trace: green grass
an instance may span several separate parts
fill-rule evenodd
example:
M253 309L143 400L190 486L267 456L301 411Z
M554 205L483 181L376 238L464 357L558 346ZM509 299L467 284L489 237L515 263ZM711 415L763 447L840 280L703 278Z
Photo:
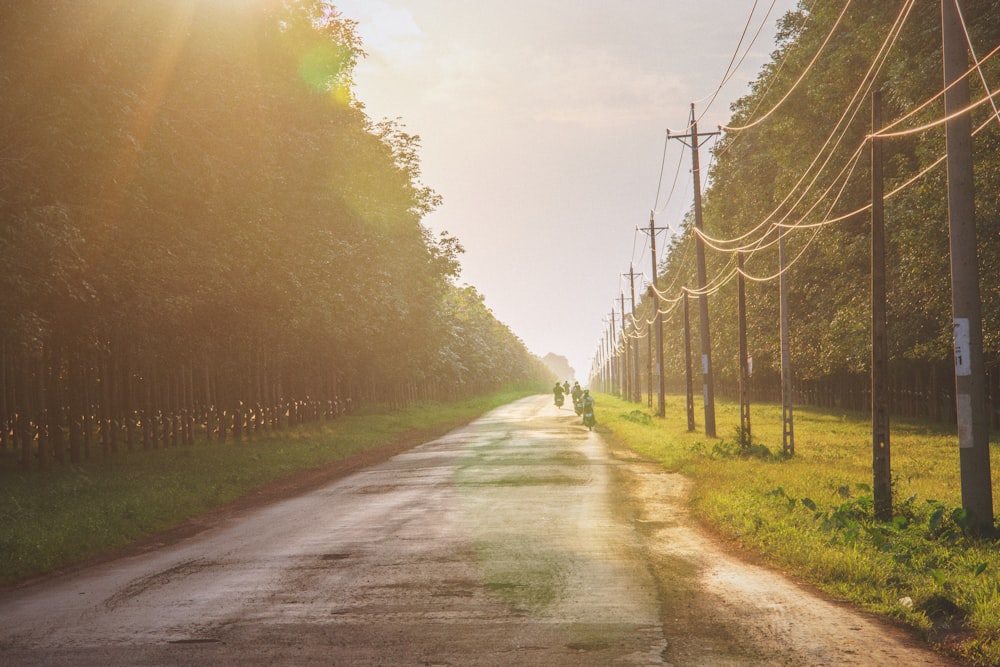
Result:
M873 518L871 424L865 415L795 408L795 457L782 456L780 405L752 405L752 447L739 447L739 404L717 402L717 439L687 430L683 395L669 397L665 419L652 418L648 409L601 394L598 415L601 425L626 445L693 479L692 508L697 518L719 534L764 557L770 563L816 585L834 596L918 629L930 643L958 654L972 665L1000 665L1000 553L995 542L973 538L964 529L957 438L948 427L913 421L895 421L891 426L894 521L888 524ZM991 469L1000 472L1000 452L993 442ZM699 430L703 428L701 403L695 405Z
M289 430L252 442L196 445L125 454L26 474L9 471L0 473L0 584L10 584L93 557L175 526L189 518L229 502L257 488L291 474L344 459L364 451L393 444L417 431L429 438L500 405L513 401L527 393L511 392L446 404L426 404L399 411L371 410L329 422Z
M500 597L515 611L525 613L537 613L556 601L566 585L564 563L572 556L553 547L550 541L524 533L516 542L508 539L494 540L483 537L476 539L475 546L477 561L483 569L485 588Z

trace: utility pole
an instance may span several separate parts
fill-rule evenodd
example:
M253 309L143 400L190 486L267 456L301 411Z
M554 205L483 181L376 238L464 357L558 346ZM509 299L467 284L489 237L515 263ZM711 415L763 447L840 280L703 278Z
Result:
M601 368L601 391L606 392L608 391L609 384L608 377L608 366L607 343L607 334L605 332L601 340L601 357L602 361Z
M781 354L781 378L783 453L790 456L794 456L794 425L792 401L792 378L787 291L784 233L779 230L779 307Z
M665 417L665 382L663 362L663 324L659 304L659 296L655 288L658 272L656 249L656 233L660 228L656 228L654 222L654 215L651 210L648 231L651 243L652 281L649 288L649 292L653 305L655 316L657 372L658 378L658 403L657 416Z
M601 344L597 351L597 355L598 363L597 367L600 372L598 376L600 377L600 384L601 386L600 391L604 391L606 384L607 374L608 370L604 358L604 339L608 337L604 334L601 338Z
M595 391L601 391L603 387L603 336L597 347L593 364L594 367L591 379L591 383Z
M697 270L699 285L699 314L702 361L703 392L705 420L705 434L709 437L716 437L716 427L714 397L714 381L711 354L711 342L709 324L708 293L706 293L707 273L704 244L703 240L699 235L696 240L697 262ZM702 137L717 136L720 132L699 133L695 116L694 106L692 102L690 118L690 141L688 145L692 151L692 168L694 187L694 200L695 226L699 233L703 231L699 151ZM668 138L684 139L684 135L671 136L668 130Z
M600 363L599 356L599 350L596 350L591 359L590 372L588 378L588 384L597 390L599 369L600 368L599 363Z
M636 334L633 339L634 343L634 348L632 356L633 375L632 384L632 397L629 399L637 403L641 402L640 354L638 331L638 326L636 322L635 315L636 302L635 295L635 277L634 268L631 263L629 272L631 299L631 310L633 325L633 330Z
M601 336L601 343L597 350L597 363L599 391L604 391L607 386L607 379L608 369L604 351L604 342L607 337L606 333L605 335Z
M873 91L872 96L871 180L871 287L872 313L871 389L873 472L873 497L875 517L882 521L890 521L892 517L891 464L889 418L887 325L884 208L883 159L883 139L876 136L882 126L880 91Z
M748 349L747 334L746 311L745 278L743 273L744 263L743 251L739 251L737 255L738 265L738 292L739 382L740 408L740 438L742 446L749 447L752 441L750 419Z
M686 394L686 410L688 431L692 432L696 430L694 408L692 363L690 325L688 292L686 286L683 289L683 314L684 318L683 329L683 333L685 364Z
M621 312L622 316L622 366L621 370L622 386L622 399L628 401L628 392L631 375L629 373L628 332L625 331L625 292L618 292L621 296L622 306Z
M951 117L946 126L948 197L955 361L956 401L963 509L967 510L973 529L982 534L992 534L994 521L990 467L989 434L990 427L986 396L976 232L971 125L971 111ZM968 56L956 0L942 0L942 35L945 94L945 115L950 117L969 105Z
M610 347L607 333L606 331L603 337L604 353L604 380L602 390L607 393L611 393L612 381L612 369L610 351Z
M611 318L609 328L609 357L611 365L611 384L609 393L617 393L617 386L619 373L616 355L617 349L615 338L616 320L616 314L613 307L610 316Z
M652 328L654 325L647 320L647 333L646 337L647 341L647 407L653 409L653 360L654 356L653 349L653 342L654 334Z

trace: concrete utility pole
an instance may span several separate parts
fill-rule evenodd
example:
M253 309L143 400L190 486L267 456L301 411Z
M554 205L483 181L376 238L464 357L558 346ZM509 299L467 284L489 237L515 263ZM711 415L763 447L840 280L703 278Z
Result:
M714 397L714 379L712 367L708 301L707 288L707 272L703 239L699 235L696 239L697 263L697 270L699 285L699 323L702 357L702 368L705 423L705 434L709 437L716 437L716 427ZM694 202L695 226L699 232L703 231L699 153L701 138L720 134L720 132L699 133L695 116L694 106L692 102L690 118L690 147L692 151L692 170L694 185ZM668 138L684 139L686 135L671 136L668 130Z
M873 496L875 517L883 521L890 521L892 517L891 467L889 429L888 363L886 308L886 287L883 164L883 140L873 135L871 142L871 292L872 314L871 391L873 465ZM874 135L881 129L881 92L875 91L872 95L872 130Z
M743 252L739 251L737 255L738 265L738 304L739 370L740 420L740 429L741 445L748 447L752 441L750 416L748 350L746 312L745 279L743 272L744 264Z
M654 335L652 329L652 324L647 321L647 333L646 337L647 341L647 407L652 409L653 405L653 396L654 392L653 385L653 360L654 356L653 349L653 341Z
M656 233L659 229L655 227L653 213L651 211L648 231L651 243L652 281L650 285L649 292L655 311L656 349L658 384L658 403L657 416L665 417L665 381L663 363L663 322L659 304L659 296L655 288L658 272L656 249Z
M783 232L779 231L779 265L779 306L780 328L781 358L781 382L783 437L783 452L790 456L794 456L794 424L792 400L792 371L791 367L789 322L788 311L785 251L785 244Z
M994 522L989 447L989 418L986 398L976 233L971 125L971 111L950 119L946 126L948 197L955 361L956 396L962 499L973 529L983 534L992 534ZM968 64L968 56L956 0L942 0L942 38L946 117L967 107L969 103Z

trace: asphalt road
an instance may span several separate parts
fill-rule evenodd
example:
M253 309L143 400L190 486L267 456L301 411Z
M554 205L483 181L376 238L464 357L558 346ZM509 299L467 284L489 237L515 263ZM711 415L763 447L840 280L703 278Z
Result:
M905 635L814 596L778 576L727 557L683 519L684 482L624 453L610 450L597 432L588 432L568 408L557 410L546 397L533 397L499 409L468 426L302 495L255 509L175 544L0 595L0 665L541 665L548 666L673 665L950 665L912 642Z

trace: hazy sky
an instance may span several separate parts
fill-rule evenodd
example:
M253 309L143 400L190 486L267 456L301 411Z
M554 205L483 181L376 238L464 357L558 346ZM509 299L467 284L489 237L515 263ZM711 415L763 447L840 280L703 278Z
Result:
M620 316L619 295L623 290L630 308L627 276L631 261L646 280L652 274L647 234L636 233L656 208L656 225L676 230L691 201L690 153L676 140L669 141L661 185L665 130L684 131L694 101L703 132L729 120L729 102L743 95L772 50L776 20L797 3L793 0L627 0L617 3L584 0L332 0L346 17L356 21L368 56L356 69L356 93L373 119L396 118L421 139L422 181L441 195L445 203L424 221L430 228L457 236L466 249L460 282L474 285L485 297L487 305L539 356L552 352L568 357L580 380L585 381L613 308ZM746 58L716 97L734 55ZM658 249L669 240L661 233Z

